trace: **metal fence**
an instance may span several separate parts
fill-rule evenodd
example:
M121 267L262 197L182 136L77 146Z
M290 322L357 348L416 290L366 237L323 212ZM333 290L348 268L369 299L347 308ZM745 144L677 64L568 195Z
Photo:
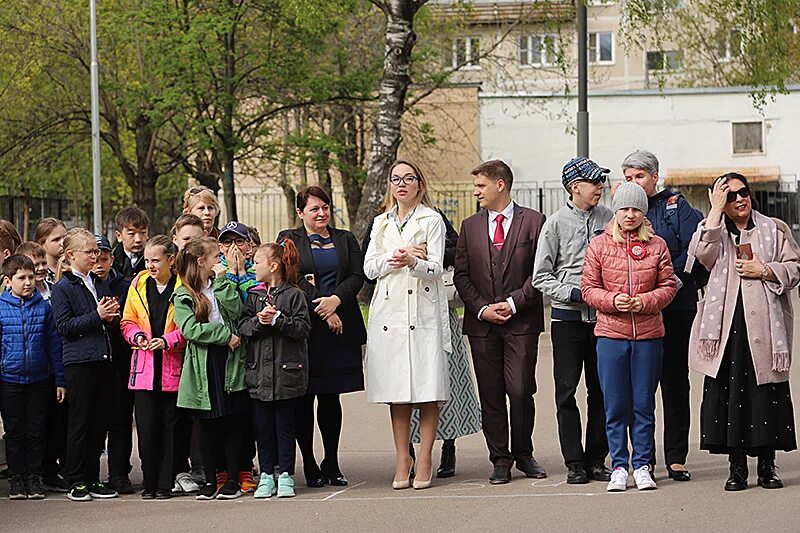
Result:
M53 216L65 220L68 226L87 225L90 213L83 215L80 209L76 211L73 201L58 197L25 197L8 194L0 196L0 217L12 221L22 233L27 224L30 237L36 224L42 217ZM268 190L263 192L246 192L237 194L239 216L240 220L258 229L264 240L271 240L282 230L297 224L294 214L294 208L281 191ZM800 190L797 179L793 176L784 178L778 183L752 185L754 205L764 214L782 219L791 226L796 240L800 241ZM477 211L478 207L471 183L432 184L430 193L431 199L458 228L463 220ZM549 216L563 206L567 198L566 192L559 181L518 183L512 190L513 199L520 205L532 208ZM341 188L333 192L333 222L337 227L349 229L349 217ZM692 205L705 212L709 209L706 187L685 187L680 190ZM608 185L601 203L610 207L611 195ZM221 219L226 220L223 212Z

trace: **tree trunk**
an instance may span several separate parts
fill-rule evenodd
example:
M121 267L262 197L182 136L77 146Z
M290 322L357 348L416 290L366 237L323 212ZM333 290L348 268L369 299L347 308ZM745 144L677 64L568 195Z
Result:
M156 205L156 186L159 176L153 157L153 144L155 140L155 134L148 116L143 111L137 114L134 124L135 130L136 173L127 180L132 190L134 204L142 209L156 222L153 218L155 213ZM162 229L155 226L154 230Z
M338 157L345 202L347 209L350 228L355 226L358 208L362 197L360 173L358 124L355 109L349 105L336 106L333 111L331 134L340 146Z
M234 115L236 108L236 28L235 24L229 31L222 36L225 44L225 56L224 89L226 97L222 106L223 110L221 122L221 142L223 154L223 169L224 173L222 186L224 195L224 200L228 221L238 221L234 174L235 151L234 124ZM234 8L229 1L229 9Z
M386 28L386 43L384 69L378 92L379 96L378 109L373 129L367 175L353 231L360 240L370 220L383 200L386 191L388 171L397 154L401 139L401 122L407 90L411 82L409 69L411 53L416 40L416 35L413 30L413 20L418 10L428 0L385 0L372 2L383 9L387 19Z

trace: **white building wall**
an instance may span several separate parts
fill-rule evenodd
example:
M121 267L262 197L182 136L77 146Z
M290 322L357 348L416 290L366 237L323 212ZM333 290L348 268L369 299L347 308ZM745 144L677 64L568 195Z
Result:
M800 90L778 96L763 109L763 115L754 107L746 91L732 89L671 90L662 95L657 92L611 93L590 97L590 158L612 170L612 178L621 179L620 163L626 155L637 148L648 148L660 158L662 178L668 176L670 168L729 168L778 166L784 179L794 179L800 172ZM524 97L484 94L479 97L481 159L501 158L510 163L518 181L545 181L560 180L562 165L576 154L576 137L571 131L577 109L577 99ZM733 155L731 121L765 121L765 153L761 155Z

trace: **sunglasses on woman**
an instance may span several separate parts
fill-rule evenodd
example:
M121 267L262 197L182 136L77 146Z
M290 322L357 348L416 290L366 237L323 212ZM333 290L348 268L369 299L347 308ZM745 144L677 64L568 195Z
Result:
M737 196L741 197L742 199L746 198L750 196L750 192L749 188L745 186L735 191L728 191L726 199L727 203L732 203L736 200Z

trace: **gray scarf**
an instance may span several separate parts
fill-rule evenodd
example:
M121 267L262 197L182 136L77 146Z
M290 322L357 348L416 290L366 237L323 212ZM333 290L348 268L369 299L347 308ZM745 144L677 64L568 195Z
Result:
M730 270L735 264L736 251L733 238L728 231L723 231L721 255L712 269L705 294L705 304L700 321L700 349L702 357L706 359L713 359L720 355L720 344L724 311L725 295L729 275L738 275ZM772 291L768 290L762 281L762 286L767 299L772 347L773 371L788 372L790 364L790 355L786 330L783 320L782 306L778 296ZM753 210L752 215L755 228L752 245L762 263L766 264L777 260L778 246L778 230L775 221ZM690 258L687 262L687 270L693 264L698 241L693 240L688 251Z

